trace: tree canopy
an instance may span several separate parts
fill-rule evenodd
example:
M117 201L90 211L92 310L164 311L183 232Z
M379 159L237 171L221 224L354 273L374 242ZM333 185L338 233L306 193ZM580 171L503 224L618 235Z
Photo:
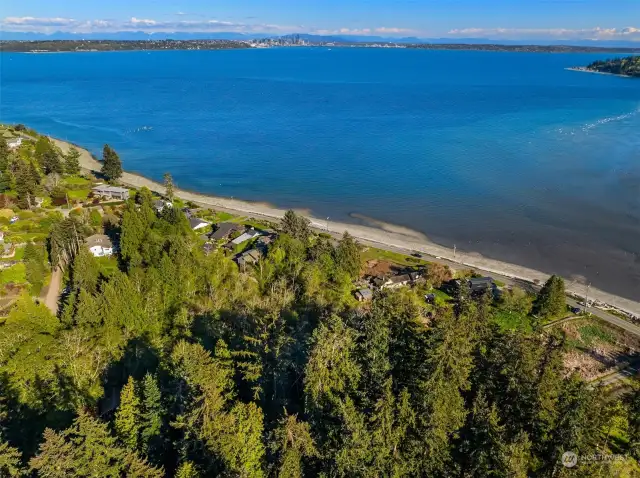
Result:
M102 173L108 181L116 181L121 177L123 172L122 165L121 161L117 153L107 144L105 144L103 150L103 158Z
M594 388L563 367L566 339L543 330L503 330L494 321L496 310L527 314L532 300L516 291L499 298L462 292L459 298L427 305L422 288L445 279L452 272L436 268L421 287L377 291L371 301L360 305L352 295L361 282L362 248L348 233L338 240L313 233L307 220L289 212L257 264L241 271L223 248L206 254L181 209L156 213L151 192L143 188L123 205L111 232L118 241L120 254L107 274L103 258L94 258L82 244L94 228L70 216L51 225L48 247L50 265L64 269L65 287L59 314L55 315L25 291L6 317L0 320L0 475L53 477L120 476L193 478L211 476L266 477L334 476L339 477L503 477L614 476L616 463L581 463L571 473L560 461L565 451L587 454L618 451L638 456L639 405L637 393L619 400ZM554 275L543 288L535 302L535 311L546 318L559 314L564 304L563 281ZM48 254L31 243L24 249L34 282ZM628 440L612 439L613 422Z

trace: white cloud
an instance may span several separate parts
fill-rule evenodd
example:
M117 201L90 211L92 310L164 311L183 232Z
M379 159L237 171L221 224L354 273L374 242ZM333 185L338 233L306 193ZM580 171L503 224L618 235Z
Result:
M416 33L413 30L409 29L393 27L378 27L376 28L370 28L352 29L348 28L332 29L325 29L311 30L311 33L314 33L322 35L356 35L360 36L377 35L389 35L394 36L402 34Z
M98 32L129 31L164 32L219 32L219 31L244 33L271 33L278 34L302 31L300 27L280 25L255 23L237 23L212 19L208 20L169 20L169 21L132 17L128 21L98 20L78 20L67 18L5 17L0 23L0 27L7 31L27 31L48 32L56 30L81 33Z
M132 17L130 21L130 24L134 26L148 26L152 27L157 25L158 22L154 21L156 20L146 19L138 19L134 17Z
M640 41L640 28L633 27L619 28L607 28L596 27L588 29L565 29L561 28L547 29L526 28L522 29L508 28L474 28L454 29L449 31L448 35L459 37L473 37L503 39L544 39L542 38L554 39L579 40L577 39L604 40L636 40Z
M30 17L7 17L1 22L5 25L14 26L67 26L77 23L75 19L57 17L51 18L42 18Z

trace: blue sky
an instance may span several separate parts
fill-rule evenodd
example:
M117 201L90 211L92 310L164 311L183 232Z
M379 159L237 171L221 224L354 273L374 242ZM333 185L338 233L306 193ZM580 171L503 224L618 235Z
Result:
M70 32L102 32L124 31L171 32L176 31L209 32L224 31L279 34L301 32L325 34L439 37L466 37L508 39L565 39L640 40L640 0L314 0L103 0L2 0L0 27L5 31Z

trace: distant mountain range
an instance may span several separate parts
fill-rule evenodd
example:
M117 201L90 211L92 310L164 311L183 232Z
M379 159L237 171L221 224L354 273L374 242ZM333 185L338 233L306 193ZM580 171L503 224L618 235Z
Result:
M53 32L49 34L33 32L13 32L1 31L0 40L18 40L23 41L46 40L149 40L163 40L167 39L180 40L217 40L251 40L269 38L274 38L273 34L261 33L248 34L233 32L168 32L148 33L141 31L104 32L88 33ZM511 40L484 38L424 38L410 37L396 38L376 36L350 35L330 36L307 34L296 34L300 39L311 42L335 42L339 43L360 42L425 43L450 44L490 44L513 45L567 45L611 48L612 47L640 47L640 42L612 40L545 40L535 39Z

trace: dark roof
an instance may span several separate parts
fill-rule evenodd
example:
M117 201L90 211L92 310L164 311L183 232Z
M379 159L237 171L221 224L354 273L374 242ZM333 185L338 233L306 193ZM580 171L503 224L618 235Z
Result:
M189 220L190 226L193 228L201 224L208 224L208 222L204 220L203 219L190 217Z
M493 279L490 277L485 277L483 278L473 278L469 280L469 286L472 291L477 290L482 290L487 289L493 287Z
M401 275L395 276L390 279L391 283L396 284L405 282L409 282L411 279L409 275L408 274L405 274Z
M226 222L225 223L221 223L217 225L215 232L210 235L211 239L216 240L223 239L227 237L239 227L238 224Z

